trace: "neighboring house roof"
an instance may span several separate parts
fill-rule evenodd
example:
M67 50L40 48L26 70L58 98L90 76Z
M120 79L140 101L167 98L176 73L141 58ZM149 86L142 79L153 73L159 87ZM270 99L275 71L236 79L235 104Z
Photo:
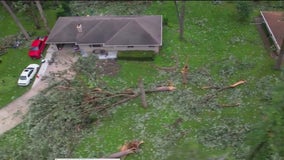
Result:
M280 48L282 44L282 41L284 37L284 12L282 11L262 11L260 12L269 31L272 36L272 38L278 51L280 51Z
M56 43L65 43L88 44L93 44L116 45L145 45L162 46L162 16L152 15L150 16L97 16L75 17L59 17L59 18L50 33L48 37L47 44ZM82 32L78 32L76 25L81 24L82 28Z

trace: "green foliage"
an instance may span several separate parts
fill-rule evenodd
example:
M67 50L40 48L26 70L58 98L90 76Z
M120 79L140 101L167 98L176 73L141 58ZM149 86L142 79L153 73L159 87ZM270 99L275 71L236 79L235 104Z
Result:
M70 2L70 8L72 12L72 15L82 16L91 15L89 16L102 15L138 15L143 13L152 2L150 1L91 1L85 2L77 1L74 1ZM138 7L132 7L134 6L140 6Z
M43 8L47 10L48 9L55 9L59 6L57 5L60 5L60 3L64 3L69 1L62 1L64 2L58 1L42 1L40 2L42 6L42 8Z
M69 6L69 1L63 1L61 4L61 11L56 13L58 19L58 17L71 16L71 10Z
M0 33L0 37L3 37L9 35L15 34L20 31L15 23L12 18L3 6L4 5L0 5L0 28L1 32ZM10 27L7 27L8 26Z
M252 147L251 148L250 153L248 157L251 159L260 159L264 157L268 159L282 159L284 156L284 151L282 146L284 145L283 141L284 139L284 119L283 98L282 96L284 92L284 86L281 82L276 86L272 88L274 88L270 98L270 101L266 101L263 105L262 117L262 121L258 123L253 129L249 137L249 141Z
M77 73L82 73L82 74L87 76L89 82L86 83L89 83L94 82L96 79L97 78L96 74L95 70L96 72L96 66L94 65L96 60L98 59L93 55L92 55L88 57L80 57L79 59L74 66L76 72L77 70Z
M163 26L168 26L168 19L165 15L163 18Z
M31 1L15 1L17 2L12 2L13 8L15 8L16 12L18 12L20 14L24 14L31 18L33 20L35 28L40 30L42 22L41 24L40 21L41 23L40 13L39 15L38 10L35 4Z
M118 56L118 60L131 60L146 61L148 60L153 61L155 56L155 53L152 51L125 51L123 52L119 52Z
M239 20L243 22L243 21L247 21L250 17L250 15L252 11L252 7L250 3L251 2L243 1L239 1L241 2L237 2L236 7L238 15Z

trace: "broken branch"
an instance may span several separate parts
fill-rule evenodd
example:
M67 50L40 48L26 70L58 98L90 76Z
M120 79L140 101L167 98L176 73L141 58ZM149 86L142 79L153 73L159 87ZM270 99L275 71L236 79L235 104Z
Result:
M187 84L187 79L188 71L189 69L187 68L189 68L188 65L185 65L182 69L181 71L182 75L182 80L183 84Z
M242 84L246 83L246 81L245 80L241 80L233 84L222 88L215 86L205 86L201 88L204 89L218 89L218 91L222 91L226 89L233 88L234 88Z
M235 103L237 104L220 104L217 106L222 107L235 107L240 105L240 103Z
M233 84L222 88L213 86L206 86L201 88L204 89L217 89L217 93L213 93L215 94L211 94L207 96L206 96L203 102L204 103L215 97L216 97L218 92L220 92L227 89L234 88L242 84L246 83L246 82L245 80L241 80Z

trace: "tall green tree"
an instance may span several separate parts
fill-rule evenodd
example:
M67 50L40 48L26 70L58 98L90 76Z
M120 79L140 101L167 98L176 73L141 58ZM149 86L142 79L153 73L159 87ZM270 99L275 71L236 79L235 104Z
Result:
M252 7L250 3L251 2L245 1L239 1L241 2L237 2L236 7L238 15L238 17L239 21L244 22L248 20L250 16L250 15L252 12Z
M41 16L42 21L43 19L44 25L48 33L50 32L50 28L48 26L47 20L44 14L44 12L41 5L39 1L35 1L37 7Z
M41 24L39 15L37 11L36 5L35 5L34 1L13 1L12 3L11 1L11 5L15 10L15 12L17 12L21 14L25 15L30 18L33 22L36 29L40 29L41 28Z
M16 23L20 29L21 31L24 35L26 39L30 39L30 37L26 30L21 23L15 14L10 7L6 2L7 1L1 1L2 4L7 10L13 18Z
M284 84L279 84L275 88L272 95L273 95L270 101L266 102L263 113L263 121L260 121L251 134L251 141L252 145L250 154L249 154L247 159L251 160L266 159L283 159L284 157L284 115L284 101L283 97L284 93Z

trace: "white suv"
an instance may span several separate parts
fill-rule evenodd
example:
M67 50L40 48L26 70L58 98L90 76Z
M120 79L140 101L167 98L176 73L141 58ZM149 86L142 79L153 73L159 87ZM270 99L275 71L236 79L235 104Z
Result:
M37 64L31 64L27 66L23 71L20 76L18 80L18 85L21 86L28 86L33 78L37 72L39 68L39 65Z

